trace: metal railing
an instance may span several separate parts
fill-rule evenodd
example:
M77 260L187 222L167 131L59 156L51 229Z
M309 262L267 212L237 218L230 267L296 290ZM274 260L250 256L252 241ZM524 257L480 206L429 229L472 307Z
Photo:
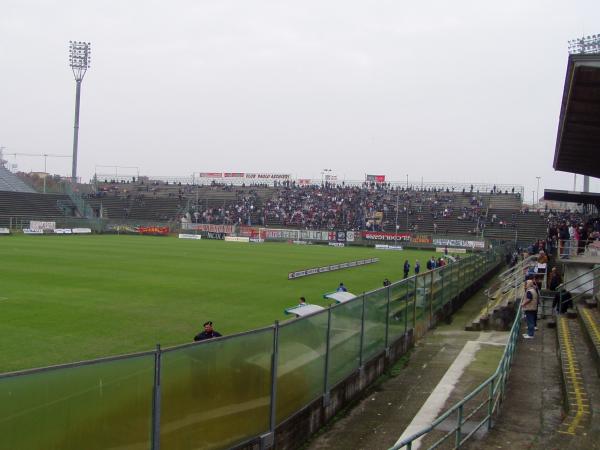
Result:
M267 442L272 439L275 428L319 398L326 404L333 389L373 359L379 357L396 343L410 334L416 339L434 325L439 312L503 260L503 255L495 251L475 254L450 264L363 294L345 303L337 304L312 315L235 335L163 349L159 346L153 351L43 368L0 374L0 449L41 448L82 449L94 442L94 448L188 448L199 443L211 448L226 448L260 438Z
M555 250L558 257L564 259L568 259L580 255L585 254L588 247L595 240L577 240L571 239L569 240L560 240L557 242L558 246Z
M567 313L567 308L563 305L567 302L570 306L574 305L575 300L591 293L593 295L597 293L598 289L598 282L600 279L600 265L568 281L561 284L557 287L555 296L559 296L553 301L553 312L560 314ZM575 292L574 297L570 292Z
M528 269L537 263L537 255L526 258L513 267L501 273L498 277L500 281L495 284L495 289L499 290L503 296L508 293L514 296L515 305L518 305L514 321L511 327L507 344L495 372L485 381L478 386L461 400L441 415L427 427L404 439L398 440L390 450L397 450L404 448L411 450L413 445L437 429L443 423L446 431L448 422L456 414L455 426L429 445L429 449L436 448L454 436L453 448L459 448L485 424L489 431L493 425L493 417L498 414L505 394L506 385L521 326L521 307L519 294L523 285L524 275ZM463 433L463 425L472 419L477 421L468 433ZM471 403L476 403L470 410L466 410ZM489 296L489 291L485 293Z
M459 448L483 426L490 430L493 426L494 417L498 415L505 396L506 386L520 331L521 304L518 305L516 317L511 328L507 344L496 370L492 375L456 404L441 415L429 426L407 438L396 443L390 450L398 450L404 448L411 450L413 445L435 430L443 423L448 423L455 414L455 424L449 431L439 430L445 433L430 445L430 449L436 448L451 438L454 438L452 448ZM476 421L467 434L463 430L464 425L471 420ZM474 404L471 409L467 409L473 402Z

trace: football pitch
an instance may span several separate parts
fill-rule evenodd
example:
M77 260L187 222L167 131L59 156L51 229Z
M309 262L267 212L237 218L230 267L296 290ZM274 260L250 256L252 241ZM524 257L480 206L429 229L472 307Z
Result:
M334 291L341 280L352 293L360 293L380 287L385 276L393 282L402 278L402 266L406 258L410 261L412 274L415 260L419 260L423 271L432 250L381 251L365 247L340 248L318 245L294 245L283 243L254 244L204 240L181 240L170 237L94 235L90 236L13 236L0 239L2 266L0 273L0 373L22 369L153 349L156 343L166 346L190 342L206 320L212 320L218 332L230 334L271 324L276 320L288 320L283 309L296 305L301 295L310 303L326 306L330 303L321 297L324 293ZM379 263L291 280L287 279L287 272L370 257L380 257Z

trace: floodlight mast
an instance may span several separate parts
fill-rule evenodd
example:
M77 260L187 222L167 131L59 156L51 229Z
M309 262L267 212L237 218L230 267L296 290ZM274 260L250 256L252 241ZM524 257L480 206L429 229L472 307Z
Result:
M78 144L79 120L81 89L81 84L87 70L90 66L91 58L91 44L88 42L70 41L69 52L69 62L73 72L76 83L76 96L75 107L74 130L73 145L72 168L72 182L76 184L77 178L77 166Z
M581 38L570 40L568 42L568 48L569 54L600 54L600 34L598 35L594 35L582 36Z

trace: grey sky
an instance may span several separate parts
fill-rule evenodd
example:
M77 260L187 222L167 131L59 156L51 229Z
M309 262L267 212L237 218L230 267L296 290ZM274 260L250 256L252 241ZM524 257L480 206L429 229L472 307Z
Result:
M539 175L543 187L572 188L573 175L554 172L551 168L567 58L566 40L599 31L600 1L456 1L452 2L346 1L216 1L43 1L3 0L0 4L0 143L8 152L71 154L74 86L67 53L69 40L92 41L92 66L83 83L80 138L79 175L88 180L97 165L139 166L143 174L182 176L201 171L281 172L319 179L322 168L331 168L341 178L362 179L365 173L384 174L391 180L410 180L524 183L528 199ZM16 157L21 170L43 170L43 158ZM49 172L70 173L70 160L48 158Z

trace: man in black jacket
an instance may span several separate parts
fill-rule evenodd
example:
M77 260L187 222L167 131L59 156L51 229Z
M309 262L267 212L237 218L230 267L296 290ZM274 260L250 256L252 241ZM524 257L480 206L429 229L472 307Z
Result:
M221 334L213 329L213 325L212 321L208 321L204 323L204 331L194 336L194 341L200 341L222 336Z

